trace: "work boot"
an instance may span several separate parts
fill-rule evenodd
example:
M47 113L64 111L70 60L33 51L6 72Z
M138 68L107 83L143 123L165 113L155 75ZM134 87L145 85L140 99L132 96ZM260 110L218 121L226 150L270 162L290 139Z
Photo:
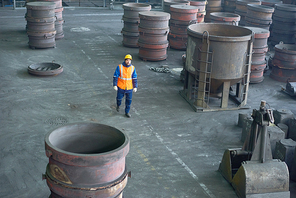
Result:
M129 118L132 116L128 113L126 113L125 116Z
M117 112L119 112L120 108L120 106L117 106L116 109Z

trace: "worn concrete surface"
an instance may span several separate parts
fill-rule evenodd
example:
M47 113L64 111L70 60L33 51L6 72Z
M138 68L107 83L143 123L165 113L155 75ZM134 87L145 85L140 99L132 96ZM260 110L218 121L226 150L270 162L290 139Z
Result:
M33 50L28 47L28 38L25 31L26 22L24 18L26 9L13 10L9 8L0 10L0 148L0 197L9 198L24 197L44 198L50 195L49 189L41 177L48 162L44 149L44 136L48 132L67 123L84 122L97 122L115 127L125 132L131 139L130 151L126 159L127 168L133 173L124 191L125 198L149 198L162 197L181 198L189 197L232 198L237 197L234 191L217 170L225 149L241 147L241 128L236 126L239 112L251 113L252 108L258 108L261 100L265 100L273 109L289 109L296 114L295 100L279 91L281 86L286 84L270 79L267 72L263 83L250 85L248 104L251 109L245 110L196 113L179 94L183 86L179 79L178 69L182 68L181 56L186 52L169 49L167 60L158 62L144 62L137 57L138 49L122 47L121 30L123 26L121 19L124 10L112 10L93 8L68 8L63 11L65 38L56 41L56 48ZM129 52L134 56L133 63L137 69L139 85L138 92L134 94L131 112L132 119L125 118L123 110L118 114L115 109L115 100L116 94L112 87L112 78L115 67L123 61L123 56ZM59 75L50 77L39 77L28 74L27 67L32 63L54 61L64 66L64 72ZM157 67L167 65L174 70L171 74L157 73L149 70L150 67Z

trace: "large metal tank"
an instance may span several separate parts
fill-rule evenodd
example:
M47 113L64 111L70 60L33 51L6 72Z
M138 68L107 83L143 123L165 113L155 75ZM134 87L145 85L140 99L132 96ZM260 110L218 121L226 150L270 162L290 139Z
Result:
M213 52L212 57L213 62L208 70L211 74L211 93L218 89L221 84L226 81L230 81L232 85L237 82L245 76L246 70L246 65L250 46L249 42L252 36L252 31L246 28L225 24L216 24L212 23L208 24L198 24L193 24L187 27L188 39L186 55L186 70L195 75L196 69L200 69L200 61L198 61L198 57L201 57L198 49L202 44L205 37L205 33L208 32L209 47L209 51ZM210 62L212 60L207 60ZM211 71L209 70L211 67Z
M117 198L122 198L122 192L126 185L128 175L125 163L125 158L129 151L129 139L127 135L115 128L109 126L96 123L77 123L63 126L56 129L46 134L45 139L45 149L49 162L46 169L46 174L42 176L46 180L51 192L51 198L84 198L88 197Z

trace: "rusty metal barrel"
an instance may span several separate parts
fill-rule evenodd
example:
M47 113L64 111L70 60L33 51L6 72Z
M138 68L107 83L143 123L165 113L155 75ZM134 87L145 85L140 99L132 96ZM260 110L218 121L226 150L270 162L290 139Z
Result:
M274 11L274 8L269 6L252 4L248 4L247 6L246 25L246 26L250 26L263 28L269 30L270 26L272 23L272 15Z
M270 34L269 30L267 30L263 28L253 27L248 26L244 27L247 28L253 31L254 35L253 50L252 59L251 70L250 79L250 83L258 83L263 82L264 78L263 74L266 67L266 61L265 57L268 50L268 44L267 44Z
M203 39L209 39L209 53L215 51L212 55L213 61L210 68L208 68L208 71L199 71L202 72L211 72L211 87L210 89L212 93L215 93L218 89L224 82L228 82L232 85L236 83L246 75L247 59L249 53L248 51L250 47L250 42L252 35L252 31L246 28L225 24L203 23L189 25L187 30L188 36L188 41L186 54L187 56L186 61L186 65L185 69L190 73L194 74L200 67L201 62L198 57L200 57L200 50L197 46L201 46ZM201 60L204 61L210 61L208 60Z
M199 12L205 11L206 10L207 0L197 1L198 0L194 1L190 1L190 5L193 6L197 7Z
M273 14L273 20L271 36L271 43L273 46L277 44L282 41L283 43L288 44L295 44L296 40L295 38L296 26L296 22L295 24L296 18L296 5L280 4L276 4L275 6L275 10Z
M261 4L266 6L275 7L275 4L280 4L284 3L280 0L262 0L261 3Z
M246 25L246 21L247 11L248 10L247 7L248 4L252 4L261 5L261 1L259 0L237 0L236 2L236 6L235 13L240 15L241 17L241 19L239 25L242 26Z
M123 3L124 14L122 18L124 22L124 27L123 27L121 32L123 36L123 45L127 47L139 47L138 44L139 34L138 27L140 22L139 13L139 12L150 11L151 9L151 5L142 3L125 3L124 5Z
M206 13L204 21L207 22L211 22L210 14L213 12L221 12L223 9L222 5L222 1L220 0L208 0L208 2L206 8Z
M227 12L234 13L236 8L236 0L224 0L224 6L223 8L225 12Z
M37 1L39 2L33 2L27 3L26 8L27 8L27 12L25 17L27 21L27 32L29 39L29 46L32 48L49 48L54 47L56 46L55 39L56 32L55 27L55 23L56 19L55 14L55 8L56 4L52 2L43 2Z
M168 45L167 36L169 32L169 24L170 14L165 12L157 11L149 11L145 12L139 12L140 21L139 28L140 33L138 42L139 50L139 57L146 61L159 61L167 59L167 49Z
M197 19L199 8L194 6L188 5L172 5L171 8L171 15L170 24L169 22L170 30L169 37L170 48L181 50L186 50L187 40L187 29L188 25L198 23ZM205 11L201 11L204 12L205 14Z
M64 21L62 15L63 8L62 5L62 0L28 0L26 1L27 3L32 2L50 2L55 3L55 19L56 17L55 24L56 33L55 38L56 40L64 37L63 26Z
M190 5L190 2L185 0L164 0L163 3L163 11L169 13L171 12L170 7L172 5Z
M238 26L240 20L240 16L238 14L225 12L212 12L211 14L210 12L211 23L219 23L230 24Z
M270 76L273 79L282 82L287 82L287 80L290 82L296 82L296 45L292 44L288 44L280 43L276 45L275 44L274 50L275 48L274 58L273 56L272 63L273 65L272 70Z
M104 197L109 198L118 197L122 197L122 193L127 183L128 174L126 169L125 158L129 151L129 146L130 142L128 136L119 130L110 126L96 123L76 123L60 127L46 134L45 139L45 147L46 155L49 159L46 169L46 174L42 176L46 181L51 193L51 198L67 198Z

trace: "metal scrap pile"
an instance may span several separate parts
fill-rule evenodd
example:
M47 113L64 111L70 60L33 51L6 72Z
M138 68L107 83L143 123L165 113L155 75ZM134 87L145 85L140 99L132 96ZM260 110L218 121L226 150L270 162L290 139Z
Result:
M164 66L160 66L162 67L150 67L149 70L150 70L161 73L171 73L171 71L168 67Z

